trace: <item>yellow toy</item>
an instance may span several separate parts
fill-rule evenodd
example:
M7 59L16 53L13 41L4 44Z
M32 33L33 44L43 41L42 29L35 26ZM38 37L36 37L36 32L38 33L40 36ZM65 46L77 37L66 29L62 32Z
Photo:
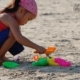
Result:
M55 58L47 58L48 64L51 66L59 66L59 64L55 62Z

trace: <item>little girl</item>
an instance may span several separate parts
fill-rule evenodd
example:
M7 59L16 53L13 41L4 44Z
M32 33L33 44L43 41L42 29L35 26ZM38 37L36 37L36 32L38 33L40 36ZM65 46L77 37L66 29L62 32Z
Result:
M32 20L36 18L37 14L37 5L35 1L36 0L12 0L12 3L9 5L4 9L0 11L0 61L3 61L6 53L8 50L13 56L18 54L24 50L23 46L22 45L32 48L36 50L37 50L37 52L41 54L45 52L45 48L34 43L28 39L23 36L22 35L20 31L20 25L23 25L27 23L27 22Z

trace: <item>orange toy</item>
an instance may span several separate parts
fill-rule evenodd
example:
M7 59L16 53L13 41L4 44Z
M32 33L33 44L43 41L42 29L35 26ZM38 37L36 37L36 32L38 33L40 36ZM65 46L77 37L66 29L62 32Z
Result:
M40 56L36 55L32 58L36 61L38 61L39 57Z
M55 48L57 47L48 47L45 52L46 55L48 56L57 49ZM36 61L40 58L38 55L36 55L32 58ZM34 51L34 53L39 53L36 51Z
M48 50L47 48L45 53L47 54L45 55L48 55L55 51L56 49L56 47L48 47Z

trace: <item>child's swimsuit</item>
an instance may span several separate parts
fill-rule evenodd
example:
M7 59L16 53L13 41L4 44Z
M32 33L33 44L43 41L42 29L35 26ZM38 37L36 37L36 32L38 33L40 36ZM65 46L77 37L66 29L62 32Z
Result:
M1 22L0 23L0 31L1 31L7 28L7 26Z
M7 26L0 21L0 31L1 31L8 28L8 26ZM16 18L14 14L9 14L13 17Z
M4 43L7 39L8 39L10 30L9 27L8 27L0 21L0 48ZM9 49L9 51L12 55L16 55L23 51L24 49L24 48L20 43L16 42L15 42L13 46Z

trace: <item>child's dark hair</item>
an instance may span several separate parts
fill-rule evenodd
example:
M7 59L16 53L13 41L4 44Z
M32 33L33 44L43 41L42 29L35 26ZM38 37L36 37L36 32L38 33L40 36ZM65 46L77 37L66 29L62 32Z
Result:
M9 4L7 7L0 11L0 13L5 13L3 12L9 13L16 12L18 10L19 6L20 0L13 0L13 3Z

